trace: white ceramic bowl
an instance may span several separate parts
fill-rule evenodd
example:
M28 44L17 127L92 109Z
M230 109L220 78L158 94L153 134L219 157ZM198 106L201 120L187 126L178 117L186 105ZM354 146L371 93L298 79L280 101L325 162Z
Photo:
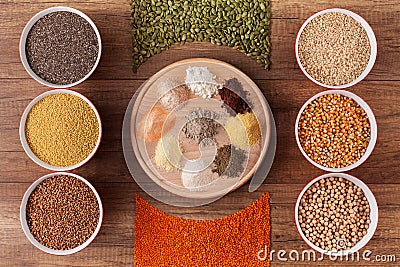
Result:
M44 176L35 181L28 189L25 193L22 200L20 208L20 220L22 228L25 234L28 239L34 246L47 253L57 255L67 255L75 253L85 248L94 240L100 229L102 224L103 214L103 209L101 200L99 195L95 189L87 180L82 177L75 174L63 172L56 172ZM26 218L26 206L30 196L33 191L36 187L38 185L46 179L56 176L61 176L59 175L71 176L80 180L90 187L97 199L99 208L99 218L97 226L94 232L89 239L79 246L69 250L55 250L47 247L38 242L31 233L28 226Z
M44 85L54 88L68 88L76 85L86 80L94 71L96 69L101 57L101 53L102 47L100 34L96 26L92 20L88 16L82 12L76 9L68 7L60 6L52 7L41 11L32 17L26 25L21 35L19 46L20 57L23 65L28 74L38 82ZM27 37L31 29L36 22L44 16L50 13L57 12L66 11L74 13L80 16L86 20L90 24L94 31L97 37L99 49L97 59L90 72L86 74L87 75L80 80L70 84L60 85L51 83L43 79L36 74L31 68L28 62L26 55L26 49L25 51L26 41Z
M26 108L21 118L19 131L20 139L23 148L27 155L37 164L47 169L54 171L65 171L75 169L83 165L89 161L94 155L99 147L101 142L102 132L102 126L100 116L97 110L93 104L86 97L81 94L71 90L63 89L55 89L43 93L32 100ZM74 165L64 167L54 166L47 163L43 161L34 154L31 149L26 139L25 128L27 117L30 111L35 104L42 99L47 96L54 94L60 94L58 93L71 94L77 96L86 102L92 109L96 115L99 127L99 136L93 151L89 154L87 158L80 162Z
M297 229L303 240L313 249L320 253L338 256L343 255L347 255L351 253L355 253L367 244L373 236L378 224L378 206L375 198L373 194L369 188L360 180L350 175L343 173L330 173L328 174L322 175L316 178L311 181L306 185L298 196L295 208L295 221ZM369 204L370 208L370 222L368 230L367 228L367 233L361 240L348 250L336 251L337 252L325 250L315 245L309 240L308 240L303 232L298 219L299 213L298 213L300 202L304 194L308 189L311 186L316 182L320 180L329 177L341 177L351 182L361 188Z
M345 9L333 8L329 9L323 10L313 15L306 20L301 27L297 35L295 45L295 49L296 59L299 66L302 71L310 80L319 85L327 88L336 89L341 89L346 88L352 86L356 84L365 78L372 69L376 60L377 52L377 43L375 35L371 27L362 17L355 13ZM312 20L318 16L328 13L332 13L334 12L342 13L351 17L357 21L362 25L366 32L369 40L371 49L370 58L366 68L361 74L361 75L351 82L346 84L334 86L335 85L327 85L320 82L315 79L310 75L306 71L300 61L298 50L298 46L300 37L304 29L308 24Z
M377 125L375 117L371 109L366 102L356 95L350 92L343 90L327 90L329 91L324 91L317 94L311 98L303 105L298 114L295 124L295 135L297 144L301 152L306 159L315 166L325 171L332 172L345 172L355 168L362 164L371 154L375 146L377 138ZM369 143L365 153L358 161L352 164L342 168L329 168L317 163L310 158L303 149L300 142L299 137L298 130L298 126L300 118L306 106L319 97L328 94L339 94L350 98L357 102L364 110L368 117L370 125L371 134Z

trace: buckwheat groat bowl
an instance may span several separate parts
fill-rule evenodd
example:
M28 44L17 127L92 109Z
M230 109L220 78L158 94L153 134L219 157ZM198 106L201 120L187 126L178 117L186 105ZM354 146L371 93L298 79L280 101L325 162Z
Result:
M365 101L358 96L350 92L343 90L328 90L317 94L309 99L300 110L297 117L295 125L295 135L298 146L304 157L315 166L323 170L331 172L343 172L348 171L359 166L369 157L373 150L377 139L377 125L375 117L371 109Z
M61 89L55 89L44 93L35 98L27 107L24 112L21 119L19 132L21 143L26 153L34 162L43 167L55 171L65 171L74 169L83 165L93 157L100 145L102 133L102 128L100 116L95 107L90 100L81 94L71 90Z
M373 67L377 54L377 42L373 31L369 24L360 16L350 11L343 9L334 8L321 11L315 14L306 20L300 29L297 36L295 46L295 52L298 65L305 75L313 82L323 87L336 89L345 88L355 85L366 77Z
M28 189L23 197L20 209L20 219L22 228L27 238L34 246L47 253L58 255L66 255L75 253L87 247L94 239L98 233L102 224L103 212L102 203L100 198L94 187L85 179L75 174L63 172L59 172L46 175L35 181Z

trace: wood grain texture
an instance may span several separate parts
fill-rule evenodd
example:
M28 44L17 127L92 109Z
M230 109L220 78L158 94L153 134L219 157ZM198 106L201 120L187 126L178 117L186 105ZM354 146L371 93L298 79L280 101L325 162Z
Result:
M335 7L347 8L363 16L370 24L375 32L378 43L378 57L373 70L364 81L349 89L364 99L374 111L378 125L378 142L370 158L361 166L350 172L367 183L375 195L379 206L379 223L376 233L365 249L371 250L374 254L395 254L400 261L400 229L398 224L400 201L397 195L400 189L400 161L400 42L398 37L400 32L400 6L397 0L379 1L338 1L316 0L310 1L290 0L286 1L272 0L272 40L271 69L267 70L239 52L232 49L199 42L173 47L169 50L153 57L142 66L136 74L132 72L129 8L129 1L79 0L63 1L57 0L13 1L5 0L0 3L0 82L0 262L0 266L133 266L133 248L134 196L137 192L155 206L170 214L193 219L207 219L218 218L232 214L248 205L267 191L271 193L272 236L272 250L309 249L297 233L294 221L294 205L298 194L306 183L323 172L315 168L304 159L297 147L294 136L294 122L298 111L306 100L323 89L307 80L296 64L293 45L298 30L305 19L321 9ZM239 68L257 83L271 106L277 124L278 142L276 157L272 169L263 186L254 193L247 193L247 184L214 203L202 207L190 208L178 208L159 203L151 198L139 188L130 175L122 155L121 130L125 110L133 94L145 80L162 68L178 60L193 57L209 57L225 61ZM104 209L104 223L98 236L89 247L74 255L59 257L46 254L33 247L25 237L20 226L19 217L19 205L25 191L34 180L49 172L33 163L23 152L18 135L19 120L27 104L35 97L48 89L31 79L20 62L18 49L19 37L26 22L38 11L55 5L65 5L80 9L91 17L100 30L104 45L102 58L98 68L89 80L73 89L88 97L98 108L103 121L104 137L99 151L89 163L73 172L86 177L97 189L103 201ZM326 257L322 262L285 262L274 259L272 266L396 266L392 263L331 261Z

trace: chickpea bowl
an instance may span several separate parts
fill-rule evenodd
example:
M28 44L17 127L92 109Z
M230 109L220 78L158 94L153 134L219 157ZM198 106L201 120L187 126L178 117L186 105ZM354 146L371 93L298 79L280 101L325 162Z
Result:
M309 80L323 87L334 89L343 89L354 85L363 80L373 68L377 55L377 43L375 35L371 27L366 20L357 14L345 9L334 8L321 11L313 15L306 20L298 32L295 44L295 53L297 62L301 70Z
M340 256L356 252L366 245L373 236L378 224L378 207L374 196L370 189L360 180L350 175L342 173L330 173L318 177L314 179L306 185L298 196L295 208L295 222L299 233L303 240L312 248L318 252L323 254Z
M343 90L331 90L321 92L312 97L303 105L298 114L295 124L295 136L297 144L301 152L306 159L315 166L325 171L332 172L345 172L357 167L367 160L374 148L377 138L377 125L375 117L371 109L366 102L356 95L350 92Z

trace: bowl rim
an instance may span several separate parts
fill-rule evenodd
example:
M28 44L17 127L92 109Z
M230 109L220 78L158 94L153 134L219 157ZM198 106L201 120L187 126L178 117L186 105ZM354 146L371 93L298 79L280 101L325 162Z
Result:
M100 145L102 138L102 125L100 116L96 108L92 102L87 98L83 95L75 91L67 89L52 89L54 90L47 91L34 98L28 105L24 111L21 117L19 129L20 142L25 152L31 160L40 166L49 170L56 171L67 171L75 169L84 165L94 156L98 149ZM99 134L96 144L91 153L82 161L74 165L62 167L56 166L51 165L43 161L33 153L26 139L25 130L26 123L27 117L31 110L34 105L39 102L43 98L54 94L71 94L76 96L85 101L91 108L94 112L96 116L98 122Z
M98 29L92 20L86 14L81 11L74 8L69 7L65 6L55 6L43 10L37 13L28 21L23 30L21 34L19 45L19 53L22 64L29 75L35 80L41 84L53 88L60 89L72 87L77 85L88 79L95 70L99 64L102 52L102 45L100 33ZM28 62L25 49L27 37L31 29L39 19L48 14L55 12L60 12L65 11L74 13L78 15L87 21L91 26L95 33L97 37L98 45L99 49L96 61L91 70L81 79L73 83L64 85L54 84L45 80L36 74L31 68Z
M305 185L297 198L295 206L295 221L296 227L300 235L307 245L318 252L322 254L330 255L335 256L344 256L350 254L355 253L365 246L369 242L373 236L377 227L378 223L379 212L377 203L374 195L367 185L362 181L355 177L345 173L328 173L317 177L313 179ZM315 245L307 239L302 230L298 218L299 214L298 212L301 199L306 191L316 182L320 180L329 177L340 177L345 179L351 182L361 188L369 204L370 208L370 224L366 235L352 247L348 250L337 251L333 251L325 250Z
M316 94L306 101L299 111L295 123L295 136L297 145L301 152L304 157L312 164L318 168L330 172L345 172L353 169L359 166L366 161L371 154L374 148L377 141L377 123L374 114L368 104L360 97L355 94L345 90L327 90ZM334 168L326 167L314 161L307 155L302 146L300 142L298 125L301 116L306 107L313 101L319 97L328 94L337 94L345 96L350 98L357 102L364 110L368 117L370 125L371 134L369 143L366 151L360 159L356 162L352 164L345 167L339 168Z
M101 199L98 193L91 183L84 178L76 174L65 172L55 172L44 175L31 184L25 193L22 199L20 207L20 221L22 229L24 233L27 238L34 246L43 251L50 254L57 255L68 255L73 254L87 247L95 238L99 232L102 224L103 216L103 208L102 204ZM99 209L99 218L97 226L95 230L91 236L82 244L72 249L68 250L57 250L49 248L43 245L36 240L31 233L27 224L26 217L26 206L30 196L34 189L42 182L46 179L57 176L61 176L61 175L74 177L84 182L92 191L96 197L98 203Z
M318 12L309 17L302 25L297 34L295 45L295 54L297 63L301 70L307 78L316 84L329 89L342 89L347 88L353 86L363 80L369 73L372 69L375 63L377 55L377 43L375 34L371 27L365 19L359 15L349 10L340 8L330 8ZM366 32L370 43L370 47L371 51L369 60L367 65L363 72L354 80L349 83L341 85L328 85L320 82L313 78L305 69L301 63L298 48L300 37L303 31L310 21L319 16L328 13L332 13L334 12L341 13L349 16L359 22Z
M133 151L136 156L139 163L145 174L154 182L162 188L175 195L188 198L197 199L205 199L220 198L244 185L253 175L259 167L267 153L271 137L271 120L270 116L272 113L267 112L269 103L260 90L257 84L246 74L238 68L224 61L211 58L190 58L175 62L163 68L146 81L146 84L151 84L165 73L182 64L199 63L216 64L220 64L242 75L242 78L252 86L259 89L260 96L262 99L261 104L263 105L261 109L265 111L266 131L266 136L263 136L263 143L261 143L261 151L259 159L248 174L237 181L237 183L232 186L217 192L205 194L197 194L194 191L184 192L176 187L164 182L157 177L148 166L139 149L137 134L131 134L131 139ZM147 91L145 90L141 90L138 95L135 103L132 108L131 127L133 133L136 133L135 124L137 121L137 111L140 107L140 103Z

